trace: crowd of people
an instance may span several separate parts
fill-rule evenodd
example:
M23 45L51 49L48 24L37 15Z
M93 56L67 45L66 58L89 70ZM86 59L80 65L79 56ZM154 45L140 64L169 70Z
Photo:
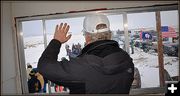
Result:
M67 43L65 46L66 52L67 52L67 56L69 56L69 59L77 57L80 53L82 49L81 46L81 44L77 43L79 44L73 44L70 50L70 47Z

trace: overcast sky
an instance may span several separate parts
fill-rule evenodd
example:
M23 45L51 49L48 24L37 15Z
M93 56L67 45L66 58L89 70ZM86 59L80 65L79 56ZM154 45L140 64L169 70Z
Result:
M149 12L145 13L138 13L128 14L128 29L146 28L151 27L155 27L156 25L155 16L155 12ZM53 34L55 29L56 24L58 24L62 22L65 22L69 24L71 28L70 29L71 34L77 34L81 32L83 28L83 21L84 17L80 17L76 18L73 18L61 19L47 20L46 23L46 32L49 34ZM23 36L27 37L28 36L32 36L43 35L43 31L42 22L41 20L36 20L34 21L27 21L23 22L22 26L23 28ZM178 27L178 12L177 10L175 11L162 11L161 14L161 25L164 26L174 26ZM118 29L123 30L123 19L122 15L112 15L108 16L110 22L110 26L111 30L116 30Z

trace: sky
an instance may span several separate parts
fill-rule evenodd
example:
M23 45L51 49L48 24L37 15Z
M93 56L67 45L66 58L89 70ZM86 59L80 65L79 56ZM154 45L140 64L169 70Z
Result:
M135 13L129 14L127 15L128 25L128 29L132 29L143 28L155 27L156 26L155 13L156 12L148 12L144 13ZM58 19L46 20L45 22L46 26L46 30L47 34L52 34L54 33L56 24L60 24L62 22L67 23L70 25L70 29L69 31L72 35L76 34L80 34L78 33L82 32L83 26L83 21L85 17L78 17L74 18ZM43 35L43 31L42 20L35 20L33 21L26 21L22 22L23 34L24 37L34 36ZM178 11L176 10L172 11L161 11L161 25L164 26L178 26ZM110 22L110 29L113 30L119 30L117 29L123 30L123 19L122 15L108 15L108 18Z

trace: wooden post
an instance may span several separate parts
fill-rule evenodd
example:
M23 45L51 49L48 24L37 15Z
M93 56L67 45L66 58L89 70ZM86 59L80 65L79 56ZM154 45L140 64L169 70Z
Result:
M158 35L158 56L159 70L159 75L160 79L159 77L160 83L160 87L164 87L165 86L164 73L164 64L163 60L164 62L163 57L163 50L162 37L161 28L161 24L160 11L156 11L156 27Z

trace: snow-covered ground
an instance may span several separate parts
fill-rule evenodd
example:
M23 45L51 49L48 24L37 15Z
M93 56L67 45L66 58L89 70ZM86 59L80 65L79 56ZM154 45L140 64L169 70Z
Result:
M32 37L28 37L24 38L24 42L25 54L26 64L28 64L28 63L32 65L34 69L35 67L36 69L38 61L45 48L43 40L43 36L34 36ZM70 47L71 50L71 46L74 44L76 44L80 43L83 49L84 44L84 40L85 42L83 35L81 34L79 35L72 35L70 40L61 46L60 55L59 53L58 58L59 62L63 56L64 57L68 59L70 58L66 55L66 51L65 46L67 43ZM48 45L51 40L52 40L53 36L54 35L48 35L47 38L47 43Z
M130 54L130 55L133 59L133 61L135 65L139 70L141 77L141 86L142 88L151 87L158 87L159 85L159 76L158 61L158 57L156 52L150 51L147 53L144 52L140 49L135 47L134 54ZM32 37L28 37L24 38L25 57L26 64L30 63L33 67L33 68L37 67L37 63L39 58L44 50L44 46L43 37L41 36L34 36ZM172 57L164 55L164 68L169 72L170 76L178 76L179 69L178 64L179 60L178 57ZM78 35L72 35L71 39L65 44L62 45L59 56L58 60L61 60L62 56L63 57L69 58L66 55L65 45L67 44L71 47L73 43L76 44L80 43L82 46L83 48L84 44L84 38L82 34ZM52 35L48 35L47 39L48 43L49 43L53 36Z
M140 49L135 47L134 54L130 54L130 55L133 59L133 61L135 65L139 70L141 77L141 84L142 82L141 86L142 88L151 87L159 87L159 75L158 58L157 53L156 53L151 50L147 53L144 52ZM178 66L179 62L178 64L179 60L178 57L172 57L164 55L164 68L167 70L171 77L173 76L177 76L179 75L178 72L179 68Z

